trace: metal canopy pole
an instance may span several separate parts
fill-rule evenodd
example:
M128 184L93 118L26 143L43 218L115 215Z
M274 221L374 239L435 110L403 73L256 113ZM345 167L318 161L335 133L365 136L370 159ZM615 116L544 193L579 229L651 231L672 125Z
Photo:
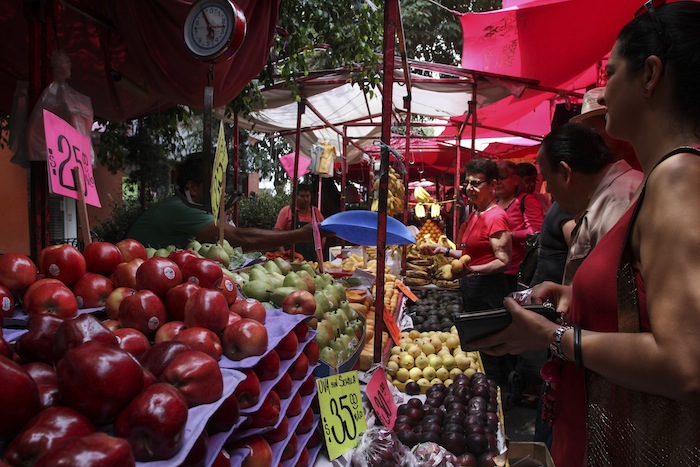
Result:
M391 139L391 127L394 55L396 27L398 12L398 0L388 0L385 2L383 48L383 82L382 121L380 169L379 200L377 228L377 269L375 311L376 315L375 324L374 356L373 360L375 364L381 362L382 352L382 340L384 325L384 293L386 235L387 217L387 199L389 172L389 146Z

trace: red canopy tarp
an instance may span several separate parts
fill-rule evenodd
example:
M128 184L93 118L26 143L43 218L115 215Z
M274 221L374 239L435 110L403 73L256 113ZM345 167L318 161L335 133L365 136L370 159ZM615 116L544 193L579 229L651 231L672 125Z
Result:
M95 117L108 120L123 120L153 113L181 104L197 109L203 108L203 94L207 81L208 65L194 58L184 44L182 24L194 0L64 0L59 5L56 21L57 45L67 53L72 63L72 74L68 82L75 90L91 98ZM247 33L243 43L233 59L213 66L214 107L228 104L265 67L276 26L281 0L260 1L252 0L234 0L247 18ZM0 4L0 43L4 44L0 52L0 111L4 116L10 113L16 82L29 80L30 64L28 25L24 11L30 8L25 0L3 0Z

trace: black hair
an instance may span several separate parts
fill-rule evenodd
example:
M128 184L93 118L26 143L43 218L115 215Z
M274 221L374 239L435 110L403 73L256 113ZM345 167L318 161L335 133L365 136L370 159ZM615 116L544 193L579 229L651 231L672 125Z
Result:
M303 191L310 192L312 192L312 185L309 183L299 183L297 186L297 193L299 193Z
M466 165L465 170L466 174L484 174L487 180L496 180L498 177L498 169L496 164L493 160L485 158L481 158L472 160Z
M588 174L595 174L614 161L612 154L602 138L596 131L585 125L577 123L565 123L549 133L541 143L540 154L544 155L553 171L558 171L560 161L566 162L571 167L572 171Z
M525 162L517 163L518 172L521 177L532 176L537 176L537 168L533 164Z
M187 155L180 163L177 170L177 185L182 192L185 192L186 186L188 181L191 181L197 184L203 183L205 179L205 175L203 169L203 153L198 152Z
M516 175L520 176L519 170L517 165L513 162L508 160L504 160L497 163L497 167L500 169L504 168L508 170L509 171L509 175Z
M646 59L651 55L657 55L663 63L663 72L665 77L671 80L671 107L678 119L694 122L696 134L700 128L700 87L698 83L700 76L700 35L697 30L700 25L700 3L693 1L680 1L663 5L655 9L661 28L661 35L658 31L654 20L648 12L644 12L624 26L617 38L618 53L626 60L628 73L635 74L643 68Z

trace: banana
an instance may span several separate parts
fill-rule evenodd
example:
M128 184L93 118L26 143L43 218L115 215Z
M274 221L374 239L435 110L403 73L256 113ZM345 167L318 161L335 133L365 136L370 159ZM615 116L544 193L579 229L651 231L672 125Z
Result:
M372 200L371 211L377 212L378 210L378 208L379 200L376 198Z
M425 209L423 204L422 203L418 203L415 207L415 214L417 218L424 218L426 215Z
M440 216L440 208L439 204L435 203L434 203L432 204L431 205L431 216L432 218L436 218Z

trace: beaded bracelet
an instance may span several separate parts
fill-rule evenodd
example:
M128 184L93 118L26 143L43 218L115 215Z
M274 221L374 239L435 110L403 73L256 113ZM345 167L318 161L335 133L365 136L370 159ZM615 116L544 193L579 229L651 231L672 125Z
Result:
M579 326L574 326L574 352L575 362L577 367L584 367L582 353L581 335L582 331Z
M575 328L569 325L567 326L561 326L553 333L549 348L552 354L556 357L562 360L568 361L569 359L564 353L562 349L561 341L562 337L565 332Z

